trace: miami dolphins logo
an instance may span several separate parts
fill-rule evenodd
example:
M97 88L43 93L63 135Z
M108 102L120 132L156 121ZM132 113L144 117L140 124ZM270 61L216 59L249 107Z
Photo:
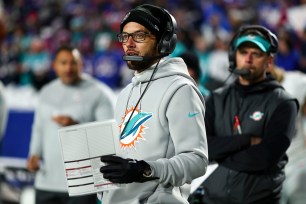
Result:
M255 111L251 116L250 114L250 118L254 120L255 121L260 121L262 118L264 114L265 113L263 113L259 111Z
M140 112L138 108L136 108L129 122L127 124L127 121L130 117L132 113L134 108L132 107L131 109L127 110L123 118L122 117L122 122L120 126L119 125L121 132L120 140L120 144L121 148L135 148L135 143L139 141L141 139L145 140L144 139L142 135L146 126L144 126L144 124L148 119L152 117L152 113Z

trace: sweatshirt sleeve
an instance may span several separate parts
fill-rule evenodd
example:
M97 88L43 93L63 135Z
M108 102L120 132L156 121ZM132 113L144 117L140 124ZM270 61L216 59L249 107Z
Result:
M192 86L183 86L176 91L169 102L166 113L170 132L170 138L175 150L175 155L170 158L164 158L149 162L154 172L154 176L159 178L159 182L165 185L181 186L186 183L190 183L194 179L205 174L208 162L207 144L204 121L204 114L205 110L204 105L199 96Z
M295 125L298 109L295 100L289 100L291 101L286 101L279 105L274 112L271 118L268 122L266 126L266 130L261 143L257 145L252 146L244 150L231 155L224 159L220 164L232 169L239 171L252 172L256 172L266 170L271 168L277 164L284 155L286 151L290 144L293 135L295 130Z
M6 129L8 113L8 109L5 97L3 93L4 91L1 83L0 86L0 142L1 140L4 135Z
M206 103L206 108L207 110L205 116L205 122L207 137L208 145L209 161L217 161L217 162L227 157L230 155L240 151L242 149L250 146L250 134L232 135L220 135L216 136L215 132L214 123L215 119L214 114L215 116L213 97L209 97Z
M42 142L43 138L42 129L42 121L43 121L41 116L43 109L42 111L42 106L41 102L39 102L35 110L34 117L34 121L32 127L32 131L30 144L29 155L35 155L42 156Z

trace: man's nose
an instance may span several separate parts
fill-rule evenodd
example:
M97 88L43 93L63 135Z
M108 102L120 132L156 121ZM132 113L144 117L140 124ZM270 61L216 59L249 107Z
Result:
M133 40L132 36L128 36L128 38L126 44L128 46L134 46L135 45L135 41Z
M246 54L245 59L245 61L249 63L252 62L252 55L253 54L250 53Z
M64 66L64 70L67 71L71 71L72 70L74 66L73 63L68 63Z

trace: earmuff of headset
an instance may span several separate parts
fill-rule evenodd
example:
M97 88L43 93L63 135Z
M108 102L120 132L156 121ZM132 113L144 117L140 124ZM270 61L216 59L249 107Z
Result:
M175 19L167 10L163 9L165 14L167 17L166 27L164 31L158 44L158 49L160 54L167 54L167 55L171 54L174 50L176 46L177 38L176 32L177 26L177 24Z
M229 71L232 72L236 67L236 63L235 54L236 52L235 45L238 38L244 35L249 31L251 30L257 32L262 35L268 40L270 44L269 53L271 53L273 54L277 52L278 48L278 40L275 34L273 33L268 29L263 26L257 25L249 25L247 26L242 26L236 34L235 34L230 42L228 51L229 67Z
M163 13L166 18L166 21L164 30L158 43L158 49L159 53L163 55L167 55L171 54L174 50L176 45L177 39L176 31L177 27L177 24L175 19L167 10L157 6L149 5L145 4L147 5L140 6L135 9L140 10L151 16L153 17L151 18L156 18L150 10L150 8L154 7L154 8L159 10Z

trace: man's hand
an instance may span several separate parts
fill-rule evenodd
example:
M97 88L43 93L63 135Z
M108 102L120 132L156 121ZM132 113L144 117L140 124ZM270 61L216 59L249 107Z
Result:
M262 139L263 138L257 137L251 137L251 146L256 145L261 143Z
M78 122L73 120L71 117L63 115L56 115L58 116L54 116L52 117L53 121L54 121L60 125L66 127L64 126L68 126L78 124Z
M143 182L155 179L157 178L152 178L144 177L144 175L145 171L150 170L150 166L146 162L142 160L140 161L129 159L124 159L117 156L107 155L101 157L101 161L105 163L106 163L106 165L101 167L99 172L103 173L104 178L109 180L114 183L126 183L139 182Z
M37 172L35 171L39 170L40 162L40 157L36 155L32 155L28 158L27 163L27 169L31 172Z

